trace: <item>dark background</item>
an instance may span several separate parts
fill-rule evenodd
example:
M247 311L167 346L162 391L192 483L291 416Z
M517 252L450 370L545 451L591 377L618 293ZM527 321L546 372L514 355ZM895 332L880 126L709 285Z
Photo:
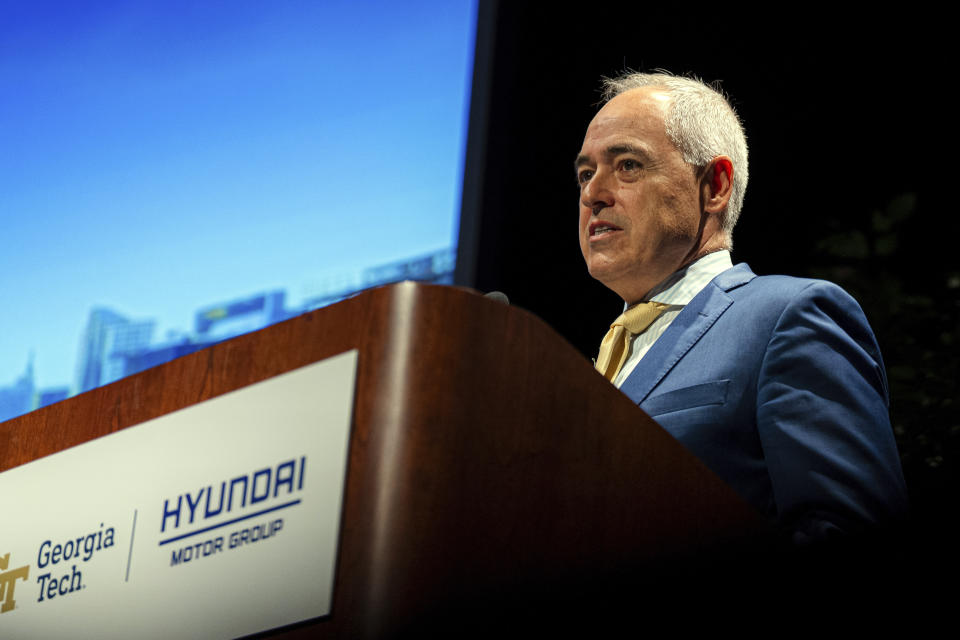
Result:
M538 315L588 357L593 356L609 322L620 313L622 301L586 274L577 239L577 195L572 166L586 127L599 105L599 78L624 71L662 68L720 82L745 124L750 150L750 178L744 209L734 236L734 262L748 262L756 273L820 277L840 283L862 304L879 339L890 379L892 419L911 496L915 537L906 544L931 548L915 561L935 563L954 543L960 424L956 395L960 268L953 249L960 229L953 204L955 154L950 39L937 16L860 14L785 5L790 14L729 13L731 5L658 10L600 1L581 4L563 12L555 5L527 2L481 3L481 30L492 23L493 40L480 40L463 211L480 213L474 248L477 289L505 291L512 303Z

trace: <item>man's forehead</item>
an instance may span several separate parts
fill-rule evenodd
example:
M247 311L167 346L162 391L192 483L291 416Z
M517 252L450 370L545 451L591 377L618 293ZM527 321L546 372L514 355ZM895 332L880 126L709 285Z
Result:
M612 148L630 146L643 148L661 137L666 138L666 127L664 119L670 98L663 90L653 87L645 87L625 92L611 99L594 117L587 129L578 161L584 156L604 152Z
M655 125L664 126L664 121L671 98L663 89L656 87L643 87L629 90L614 97L601 108L591 121L588 130L598 127L622 126L631 124L640 125Z

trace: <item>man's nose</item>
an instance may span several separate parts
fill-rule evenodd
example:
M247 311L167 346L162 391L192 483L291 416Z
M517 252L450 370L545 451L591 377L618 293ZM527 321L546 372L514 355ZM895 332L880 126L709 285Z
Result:
M583 187L581 191L581 201L584 206L592 209L595 216L602 209L613 205L613 190L609 180L613 177L608 172L599 169Z

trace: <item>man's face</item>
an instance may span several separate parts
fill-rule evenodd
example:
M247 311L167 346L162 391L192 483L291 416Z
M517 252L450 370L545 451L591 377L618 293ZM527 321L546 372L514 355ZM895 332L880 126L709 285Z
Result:
M600 110L589 125L577 163L577 178L580 185L579 228L581 249L590 274L629 302L638 301L654 286L686 263L697 249L701 220L700 183L693 168L684 161L680 152L667 137L664 120L670 97L656 88L641 88L626 92L614 98Z

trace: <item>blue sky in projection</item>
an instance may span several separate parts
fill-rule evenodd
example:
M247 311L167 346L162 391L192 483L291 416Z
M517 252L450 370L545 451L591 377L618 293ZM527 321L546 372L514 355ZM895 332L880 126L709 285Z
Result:
M311 284L349 271L434 251L455 244L472 59L474 7L472 2L256 1L202 2L124 1L0 3L0 214L3 223L0 280L4 300L0 350L0 386L9 384L23 371L32 350L38 386L71 384L79 336L92 305L108 306L132 318L156 318L159 331L190 328L197 308L270 289L285 288L290 306L313 293Z

